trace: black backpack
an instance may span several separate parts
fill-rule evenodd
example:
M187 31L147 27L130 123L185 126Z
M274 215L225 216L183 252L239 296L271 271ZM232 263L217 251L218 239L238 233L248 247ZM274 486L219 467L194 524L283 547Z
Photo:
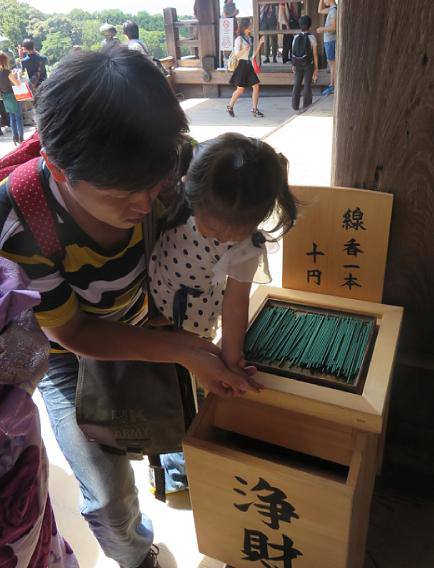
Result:
M311 43L309 37L309 33L298 33L295 38L293 43L292 56L292 62L295 67L300 68L305 68L313 63L313 53Z

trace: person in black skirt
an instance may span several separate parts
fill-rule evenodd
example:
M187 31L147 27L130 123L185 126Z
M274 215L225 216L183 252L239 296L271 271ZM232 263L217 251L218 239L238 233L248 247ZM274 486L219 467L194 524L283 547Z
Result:
M238 33L234 45L234 52L238 59L238 64L229 82L236 88L227 107L227 111L231 117L235 116L233 108L237 100L247 87L252 87L252 114L256 117L264 117L263 113L258 110L259 90L259 79L253 68L252 59L255 59L261 48L264 43L262 37L257 48L253 52L253 39L251 36L251 24L250 19L244 18L239 22Z

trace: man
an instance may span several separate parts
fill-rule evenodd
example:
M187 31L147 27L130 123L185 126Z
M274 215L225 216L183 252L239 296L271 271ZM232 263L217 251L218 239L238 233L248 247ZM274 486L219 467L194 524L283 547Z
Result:
M312 23L311 19L308 15L304 15L300 19L301 34L297 34L293 41L292 51L293 69L296 75L293 89L292 100L292 108L297 111L299 109L301 90L303 83L303 110L312 104L312 80L316 82L318 75L318 58L317 41L314 35L310 31Z
M114 44L120 44L119 39L116 37L117 31L115 26L106 22L106 23L102 24L99 30L104 37L100 45L105 48L110 46Z
M22 51L24 55L23 59L21 61L22 69L27 72L32 91L35 92L47 77L46 67L47 59L36 52L33 40L29 39L25 39L22 43Z
M335 58L336 60L336 36L337 14L337 6L335 0L319 0L318 13L327 15L325 26L317 28L317 33L324 33L324 48L326 53L326 57L330 68L330 85L322 91L322 95L328 95L333 93L334 89L336 73Z
M278 22L277 17L277 5L271 4L264 4L261 9L259 27L260 31L274 31L277 33L271 34L265 34L265 47L264 54L265 56L264 63L269 63L271 54L273 58L273 63L277 63L277 50L278 46L277 27ZM271 39L271 51L270 48L270 37Z
M57 263L42 254L33 235L17 216L8 192L8 180L0 185L0 254L19 264L41 295L41 303L35 310L38 322L53 344L48 371L40 387L58 442L80 484L83 500L82 513L106 555L125 568L158 568L157 550L152 547L153 535L151 520L140 513L132 469L126 457L105 452L98 444L87 441L77 424L75 414L75 397L78 375L77 354L104 360L130 360L179 363L192 372L207 390L225 396L237 395L253 388L247 375L242 369L238 375L225 368L218 351L211 343L186 333L140 327L147 316L147 298L143 283L147 269L143 252L143 236L153 204L162 188L177 170L180 147L185 141L187 120L165 78L147 58L134 51L119 46L97 52L75 52L64 59L41 86L36 97L37 126L43 148L42 178L48 204L55 216L64 259Z
M279 6L278 19L279 26L281 30L299 29L299 18L296 7L293 3L284 2L280 2ZM282 48L282 61L284 65L289 61L291 61L291 53L292 43L294 38L293 34L288 33L283 35Z

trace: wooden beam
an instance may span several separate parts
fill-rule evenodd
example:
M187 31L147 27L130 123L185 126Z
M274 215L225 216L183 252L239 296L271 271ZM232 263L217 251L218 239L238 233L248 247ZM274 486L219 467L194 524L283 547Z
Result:
M187 84L204 84L203 73L203 68L183 67L177 67L173 70L175 83L180 85ZM259 73L259 77L261 85L274 86L291 86L294 82L295 75L289 71L289 66L287 72L267 72ZM232 73L221 70L215 70L211 72L211 80L206 84L217 85L229 85L229 80ZM321 86L328 85L329 81L329 75L323 70L321 70L316 85Z
M181 55L179 45L179 30L175 25L177 21L177 13L176 8L165 8L163 11L165 31L167 51L168 55L174 58L175 61L179 59Z
M401 16L409 4L403 0L376 3L371 0L345 0L338 5L338 47L333 159L333 184L370 189L393 193L395 197L384 292L384 302L406 307L402 346L406 350L432 352L434 332L434 129L434 16L432 0L413 0L411 7L411 23Z

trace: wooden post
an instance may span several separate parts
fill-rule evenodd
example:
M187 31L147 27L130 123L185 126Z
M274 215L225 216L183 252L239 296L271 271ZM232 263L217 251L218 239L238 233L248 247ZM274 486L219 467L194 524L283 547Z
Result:
M172 56L175 61L175 66L181 55L179 43L179 31L175 24L178 21L176 8L170 8L170 7L163 10L165 30L167 50L168 56Z
M434 321L434 117L434 16L432 0L412 0L410 19L402 16L408 12L409 4L403 0L391 0L378 2L371 0L346 0L339 3L338 14L337 78L333 154L333 185L366 188L395 194L383 302L406 307L406 316L401 347L411 352L433 353Z
M216 69L218 57L218 31L219 19L218 0L198 0L196 4L196 13L198 22L199 56L203 65L203 60L210 57L214 58L213 69ZM209 59L207 59L207 65L209 69Z

